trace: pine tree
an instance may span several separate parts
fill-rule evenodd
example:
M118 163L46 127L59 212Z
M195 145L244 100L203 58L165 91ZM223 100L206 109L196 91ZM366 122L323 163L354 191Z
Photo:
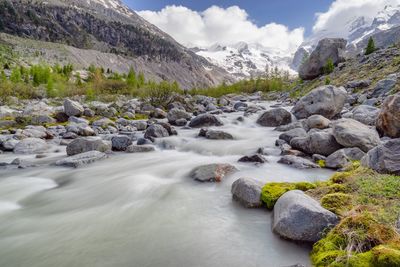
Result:
M335 67L332 59L330 58L329 58L326 63L324 67L324 74L328 74L332 73Z
M374 53L376 49L374 40L371 36L368 42L367 49L366 47L365 55L368 55L373 53L373 51Z

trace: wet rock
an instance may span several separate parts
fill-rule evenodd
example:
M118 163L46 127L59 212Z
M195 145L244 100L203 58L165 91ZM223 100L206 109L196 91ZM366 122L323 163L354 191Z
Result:
M247 208L257 208L262 206L261 195L262 188L264 184L251 178L240 178L233 183L231 188L231 192L234 200L237 201Z
M292 116L290 112L283 108L274 108L276 109L272 109L265 112L258 118L257 123L265 127L275 127L283 125L286 125L292 122Z
M217 126L222 126L223 124L221 120L215 116L210 114L202 114L197 116L190 121L189 127L196 128L206 127Z
M273 231L285 239L304 242L316 242L321 239L325 231L335 226L339 222L339 218L333 213L321 207L321 205L315 200L308 196L303 192L298 190L294 190L286 193L279 198L274 207L273 216Z
M45 152L48 148L48 146L44 140L37 138L26 138L21 141L15 145L14 149L14 153L19 154L35 154Z
M389 174L400 175L400 139L393 139L388 141L383 144L376 147L369 151L366 156L362 160L362 165L366 167L370 168L380 173Z
M288 144L293 138L300 137L305 137L307 136L307 132L302 128L296 128L291 130L290 130L281 134L279 137L279 139L286 141Z
M245 156L239 159L238 161L240 162L244 162L259 163L266 163L267 161L265 157L261 154L254 154L256 155L246 156Z
M56 165L59 166L71 167L76 168L81 167L85 165L93 163L102 159L106 158L107 156L105 153L97 151L89 151L82 153L78 154L56 161Z
M232 135L228 133L223 131L213 130L208 130L205 135L206 138L212 140L232 140L234 139Z
M157 138L168 137L169 135L168 131L162 125L158 124L154 124L147 128L147 129L144 135L144 138L152 140L153 138Z
M127 147L125 151L128 153L142 153L155 151L155 150L154 146L148 145L131 145Z
M159 119L162 119L167 118L167 112L166 112L163 110L159 108L157 108L151 113L151 117Z
M285 155L287 156L283 156L278 162L279 163L286 164L298 169L305 169L320 168L320 166L311 161L307 159L291 155Z
M129 136L123 135L117 135L119 136L114 136L111 138L112 146L112 150L117 151L124 151L126 150L128 146L132 145L132 140Z
M330 125L331 121L328 119L320 115L313 115L308 118L307 118L305 123L306 123L309 129L325 129L330 127Z
M191 114L190 114L184 110L176 108L174 108L169 111L167 116L168 120L168 122L172 124L173 125L182 126L175 123L179 120L180 121L185 120L185 125L186 123L186 121L190 120L191 116ZM182 124L181 122L180 124Z
M192 178L197 181L204 182L221 182L223 178L237 171L237 169L233 166L229 164L208 164L210 165L205 165L197 167L198 168L193 169L189 175Z
M361 149L357 148L345 148L335 152L326 158L326 167L328 168L337 169L341 169L350 166L352 161L359 160L361 160L365 155L365 154Z
M1 146L0 146L2 150L7 151L12 151L14 150L16 145L20 142L20 140L16 140L16 139L11 138L3 142Z
M343 87L338 88L334 86L322 86L317 88L313 90L308 94L300 99L296 104L292 110L292 112L297 119L304 119L309 117L313 115L321 115L327 118L327 119L331 119L341 113L347 98L347 94Z
M83 106L79 103L75 101L73 101L69 99L65 99L64 102L64 111L67 116L80 116L83 114L84 110Z
M248 106L248 104L244 102L236 102L233 107L234 109L238 111L242 111L246 109Z
M308 130L303 127L305 126L303 122L304 121L296 121L286 125L282 125L275 128L276 131L283 132L289 131L293 129L299 128L303 129L307 131Z
M366 152L373 148L381 143L379 136L376 130L370 128L364 124L352 119L340 119L333 124L333 134L335 138L338 143L345 147L357 147Z
M398 94L387 97L383 104L380 112L377 119L376 124L378 130L387 136L394 138L400 138L400 94Z
M83 153L90 151L109 152L112 149L111 142L105 141L99 138L93 137L87 137L83 138L79 138L74 140L68 144L66 149L68 157L69 156L71 156Z

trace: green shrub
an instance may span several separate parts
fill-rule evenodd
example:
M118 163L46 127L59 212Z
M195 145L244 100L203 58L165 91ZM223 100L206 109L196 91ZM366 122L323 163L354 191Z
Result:
M369 55L376 51L375 43L373 38L371 37L370 36L368 43L368 44L365 51L365 55Z
M333 72L335 67L332 58L329 58L325 64L323 69L324 73L325 74L329 74Z

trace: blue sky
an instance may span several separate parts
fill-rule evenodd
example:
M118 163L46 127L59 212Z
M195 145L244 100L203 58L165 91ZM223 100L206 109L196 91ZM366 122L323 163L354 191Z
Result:
M274 22L286 25L290 28L305 27L307 35L311 34L311 30L315 20L315 13L320 12L326 12L333 1L334 0L221 0L217 1L209 0L122 0L133 9L138 11L143 10L148 10L157 11L168 5L182 5L196 11L202 11L213 5L216 5L225 8L231 6L236 5L246 10L253 22L259 26Z

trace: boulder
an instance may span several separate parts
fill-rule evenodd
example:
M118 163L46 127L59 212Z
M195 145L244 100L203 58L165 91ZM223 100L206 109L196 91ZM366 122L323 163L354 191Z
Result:
M387 97L383 104L380 112L376 121L377 129L385 135L394 138L400 138L400 93L394 95Z
M167 113L163 110L159 108L155 108L153 112L151 113L151 117L159 119L162 119L167 118Z
M190 114L184 110L176 108L174 108L170 110L167 115L168 121L170 123L173 125L182 126L176 124L177 120L181 122L178 124L182 124L182 119L186 120L184 121L190 120L191 116L191 114Z
M111 142L105 141L99 138L93 137L86 137L84 138L79 138L74 140L68 144L66 149L68 157L69 156L71 156L79 154L90 151L108 152L111 151L112 147Z
M304 192L297 190L293 190L282 195L275 204L273 214L273 231L282 237L286 239L303 242L310 242L314 243L321 239L324 233L329 229L335 226L339 222L339 218L333 213L325 209L315 200L308 196Z
M45 152L48 148L48 146L44 140L37 138L26 138L21 141L15 145L14 149L14 153L19 154L34 154L41 153Z
M206 127L217 126L222 126L223 124L221 120L215 116L211 114L200 114L191 120L189 124L189 127L196 128Z
M338 143L345 147L357 147L366 152L373 148L381 143L379 136L376 130L369 127L364 124L352 119L341 119L333 123L333 134L335 138Z
M256 155L246 156L245 156L239 159L238 162L243 162L260 163L266 163L267 161L265 157L263 155L259 154L254 154Z
M299 70L299 75L301 79L306 80L311 80L318 77L324 73L324 68L329 60L331 60L335 66L344 61L342 53L346 47L347 42L345 39L333 38L327 38L319 41L318 45L312 53L300 67Z
M286 141L288 144L293 138L300 137L305 137L307 136L307 132L302 128L296 128L291 130L290 130L281 134L279 137L279 139Z
M200 166L192 170L189 175L192 178L197 181L204 182L221 182L224 177L233 173L237 171L237 169L233 166L229 164L210 164L206 165Z
M106 158L107 156L105 153L97 151L90 151L82 153L73 156L67 157L67 158L56 161L56 165L59 166L71 167L76 168L95 162L102 159Z
M132 140L129 136L123 135L116 135L118 136L113 136L111 139L112 145L112 149L115 151L124 151L126 150L128 146L132 145Z
M362 165L366 167L370 168L380 173L389 174L400 175L400 139L393 139L388 141L383 144L376 147L369 151L366 155L362 160Z
M39 125L55 123L56 121L56 120L48 115L33 115L31 119L31 123L34 125Z
M65 99L64 102L64 112L69 116L80 116L83 114L84 110L83 106L79 103L75 101L69 99Z
M131 145L127 147L125 151L128 153L142 153L155 151L155 147L151 145Z
M351 165L351 162L357 160L361 160L365 155L365 154L361 149L357 148L345 148L340 150L339 150L328 156L325 163L327 168L337 169L341 169Z
M330 127L330 125L331 121L323 116L321 115L313 115L306 119L306 122L305 122L309 129L325 129Z
M373 91L370 95L371 98L375 98L388 95L394 88L397 82L397 79L395 78L385 78L387 79L380 80L376 85Z
M205 137L208 139L215 140L232 140L234 139L232 135L228 133L223 131L213 130L209 130L205 133Z
M283 108L275 108L265 112L258 118L257 123L265 127L275 127L283 125L286 125L292 122L292 116L290 112Z
M366 105L361 105L359 106L358 106L352 110L350 118L354 119L364 124L371 126L375 126L377 117L378 117L380 111L381 110L377 108L372 106Z
M285 155L277 162L279 163L286 164L298 169L305 169L320 168L320 166L309 160L304 158L299 157L292 155Z
M234 200L237 201L247 208L256 208L262 206L261 195L263 183L250 178L240 178L233 183L231 188L231 192Z
M144 135L144 138L149 139L157 138L168 137L169 135L168 130L163 127L162 125L158 124L154 124L147 128L147 129Z
M321 115L329 119L331 119L340 114L343 108L347 98L347 94L343 87L338 88L334 86L329 85L327 86L322 86L315 89L303 97L297 102L292 110L292 112L297 119L304 119L309 117L313 115Z

